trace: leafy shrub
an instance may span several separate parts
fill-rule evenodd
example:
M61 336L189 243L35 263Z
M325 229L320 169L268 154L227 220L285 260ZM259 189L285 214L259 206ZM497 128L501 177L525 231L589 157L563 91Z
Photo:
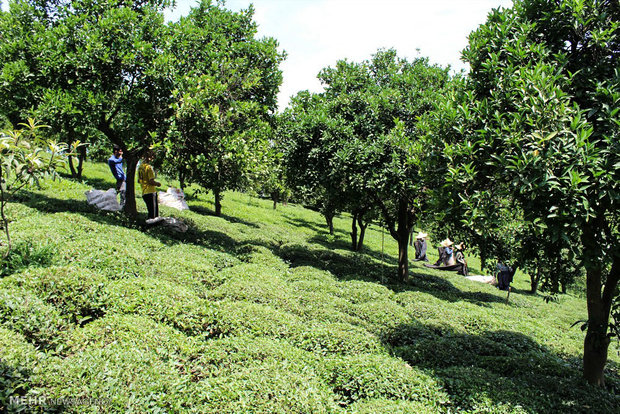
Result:
M336 281L336 278L329 271L320 270L310 266L301 266L288 269L284 276L285 279L290 282L304 281L322 283L332 283Z
M535 402L539 396L529 388L522 388L508 378L498 376L491 372L482 369L470 367L454 367L441 371L446 389L452 397L451 406L455 411L476 413L480 412L517 413L533 412L523 407L530 406L536 412L548 412L548 407L545 403L539 405L541 401Z
M229 375L241 366L256 364L266 361L290 362L290 364L322 367L320 360L315 354L298 348L284 339L240 335L232 337L216 338L203 343L197 350L195 358L193 358L189 367L194 380L210 377L224 376Z
M261 336L266 336L272 338L287 338L296 333L302 330L305 324L301 319L292 314L272 307L267 305L247 302L229 301L214 302L213 307L212 321L208 324L210 331L219 336L238 335Z
M413 368L400 360L383 355L361 354L363 355L347 356L333 360L330 365L330 382L335 393L340 396L344 404L349 404L362 399L387 399L421 401L437 404L447 403L447 396L441 389L440 383L422 371Z
M325 373L313 355L298 349L281 341L263 338L235 337L210 342L198 352L199 357L192 366L192 370L200 379L192 390L191 402L197 404L196 411L207 413L239 413L244 412L267 413L292 413L333 412L338 409L330 388L324 381Z
M347 407L347 413L354 414L375 414L379 413L400 414L410 414L414 413L419 414L434 414L438 412L438 407L430 403L426 404L419 402L404 400L374 399L367 399L365 400L361 400Z
M38 296L56 308L73 323L83 323L89 320L102 316L105 312L110 300L106 285L108 281L106 277L88 270L69 266L62 267L51 267L18 275L14 279L18 284L36 292Z
M151 278L135 278L116 281L109 286L110 295L111 311L122 313L133 313L149 317L158 322L163 322L191 335L208 334L208 324L212 321L211 312L206 304L192 291L182 286L163 280Z
M376 334L382 334L396 326L409 322L411 319L403 307L389 300L378 300L380 301L365 302L351 306L350 312L354 314L363 321L366 328Z
M296 297L298 305L297 309L292 309L291 312L309 321L315 320L334 323L346 323L354 325L360 325L363 323L354 315L348 314L349 308L349 303L345 300L331 294L322 289L322 283L307 282L314 284L314 289L310 291L310 285L300 286L300 282L296 282L291 285L292 294Z
M260 265L252 264L243 264L226 270L227 281L207 294L207 299L212 300L222 300L224 299L266 304L279 308L288 310L297 308L297 303L290 293L287 284L282 280L274 269Z
M386 287L378 283L365 281L351 280L352 281L340 282L337 285L338 290L336 294L338 296L348 300L352 303L359 304L368 302L385 301L392 300L394 293Z
M280 246L279 252L279 256L282 257L285 262L290 263L293 267L302 266L311 266L316 265L319 261L318 257L309 245L297 243L287 243Z
M195 351L194 342L174 329L157 323L145 317L125 315L109 315L74 331L67 341L70 353L65 359L52 361L47 366L40 386L31 390L31 394L59 398L65 397L78 398L84 397L106 400L104 409L113 412L141 413L146 412L183 412L184 396L190 386L189 376L182 374L189 358ZM62 411L71 413L100 412L97 406L67 406Z
M0 277L4 277L30 267L42 267L51 265L54 262L56 254L56 249L54 245L46 245L40 246L33 243L32 240L24 240L14 244L6 259L2 260L2 265L0 268Z
M274 269L283 270L287 269L287 265L269 249L263 246L252 244L245 244L237 250L237 254L240 260L249 263L258 264L270 267Z
M384 352L385 350L378 338L363 329L344 323L320 323L317 322L304 328L301 332L297 333L289 339L294 344L300 348L320 355L339 354L349 354L353 355L361 353L377 353Z
M152 270L147 276L161 278L173 283L177 283L194 289L201 294L206 289L210 289L218 286L226 280L226 276L222 272L231 267L241 264L239 260L230 254L209 249L196 245L190 245L183 243L172 245L149 255L147 266Z
M143 236L136 230L123 229L119 231L111 232L106 226L95 224L92 231L96 233L105 233L97 238L97 243L93 243L88 237L82 237L69 240L62 246L62 253L66 260L81 268L85 268L101 274L113 280L144 275L151 268L144 265L148 255L146 252L150 250L147 243L142 243Z
M7 409L17 409L17 407L9 407L10 397L21 396L25 395L31 386L31 376L43 354L37 350L33 345L28 343L22 335L7 329L0 327L0 407L7 407Z
M46 349L53 349L63 340L62 333L69 327L56 308L46 303L29 291L16 285L11 286L8 282L2 284L6 286L0 286L0 322L7 328L20 333L29 341Z

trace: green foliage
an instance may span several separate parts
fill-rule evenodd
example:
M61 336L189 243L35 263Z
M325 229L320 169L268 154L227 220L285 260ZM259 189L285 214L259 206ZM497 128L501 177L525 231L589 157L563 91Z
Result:
M29 341L45 349L54 349L63 342L63 333L68 327L67 323L56 308L46 303L33 293L23 288L18 287L5 278L0 289L0 321L3 326L21 334Z
M334 361L330 365L330 381L335 393L341 397L344 404L349 404L362 399L378 399L382 398L400 400L423 401L432 401L439 406L447 402L447 395L441 390L441 386L427 374L420 370L413 368L402 361L383 356L362 354L354 356L350 356Z
M42 352L38 351L35 347L27 342L23 336L8 329L0 327L0 404L4 407L9 407L10 397L22 396L26 394L32 385L31 377L37 366L41 358Z
M200 411L209 413L254 411L261 412L338 412L336 401L329 387L323 380L325 374L324 367L313 355L281 341L271 339L242 336L211 341L199 351L199 356L192 366L192 371L197 381L193 400L201 402Z
M7 248L2 256L3 262L11 252L12 244L9 229L9 219L6 215L6 206L10 199L15 196L17 192L29 185L38 184L40 179L49 176L56 177L56 170L64 163L63 154L68 149L67 145L45 140L38 135L37 130L47 126L38 124L35 120L29 118L27 124L19 124L24 127L20 129L8 130L0 132L0 219L7 240Z
M435 405L422 403L414 401L402 400L378 399L364 399L352 404L348 408L347 413L358 414L390 413L393 414L406 414L410 413L429 414L436 413L438 409Z
M423 181L421 170L426 153L420 126L422 120L434 107L448 80L447 70L429 64L427 59L416 59L411 62L398 57L395 50L380 50L369 60L359 63L339 61L335 68L326 68L318 76L325 85L325 93L311 95L303 91L293 100L291 108L283 115L279 135L286 157L288 175L293 187L312 193L316 203L329 221L337 211L350 211L353 217L352 234L353 250L359 250L360 242L357 238L357 227L380 215L393 238L400 242L399 279L408 279L406 245L410 231L427 201L425 196L428 183Z
M472 71L461 96L455 95L456 112L451 122L459 133L459 141L446 156L448 171L457 171L456 165L468 165L468 169L459 171L466 194L478 194L478 198L493 197L503 198L523 216L524 227L516 237L523 245L515 256L528 267L540 267L557 291L558 280L571 280L573 257L578 257L587 275L589 321L584 360L584 372L589 382L602 385L604 360L595 355L607 354L609 309L620 279L620 257L618 219L620 161L618 147L617 105L620 100L620 66L618 62L620 6L617 1L573 0L554 2L539 0L516 1L512 9L492 11L487 22L471 35L464 57L471 65ZM461 198L465 211L475 211L476 204ZM459 182L455 172L451 182Z
M82 269L71 266L64 266L60 267L49 267L26 272L16 275L12 279L17 285L36 293L40 298L60 311L64 318L75 324L84 324L91 320L102 316L106 311L111 301L108 286L109 280L104 276L86 269Z
M82 329L74 331L68 339L67 343L70 354L67 358L50 361L46 368L45 382L36 390L50 398L60 398L64 397L101 399L105 408L114 412L132 410L136 412L152 411L179 411L184 404L183 391L188 385L179 372L194 348L191 342L174 329L157 323L148 318L122 315L112 315L93 322ZM98 406L65 407L72 412L97 412ZM90 384L86 389L80 384Z
M173 102L174 117L172 130L165 144L168 170L179 175L184 182L198 184L206 190L212 190L216 196L215 204L216 216L221 214L220 198L224 190L247 188L254 176L263 169L269 150L270 127L268 121L276 106L275 98L282 76L278 66L283 57L277 50L277 42L272 38L256 39L256 24L252 21L253 9L235 13L209 1L202 1L185 17L170 26L170 41L167 50L173 63L172 75L174 79Z
M19 241L14 245L6 258L2 262L2 267L0 270L0 277L11 275L29 267L44 267L52 264L56 250L53 245L36 246L31 240Z
M194 292L176 283L150 278L131 278L117 281L109 285L110 295L111 311L118 313L133 313L149 317L156 321L168 324L190 335L202 335L210 336L209 324L212 313L209 306L197 298Z

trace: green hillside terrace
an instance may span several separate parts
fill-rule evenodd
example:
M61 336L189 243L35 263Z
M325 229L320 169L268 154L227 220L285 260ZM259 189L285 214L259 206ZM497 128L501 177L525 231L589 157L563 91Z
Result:
M606 369L607 388L588 386L580 373L584 334L576 322L586 319L586 302L577 289L547 302L542 294L530 295L528 275L517 273L508 302L503 290L411 262L409 282L394 284L397 262L397 244L375 224L369 227L362 253L349 251L349 216L335 218L335 236L330 236L319 213L291 204L273 209L271 201L229 191L223 198L223 217L213 216L213 195L188 195L189 212L161 207L160 215L180 217L190 227L186 233L175 233L162 226L144 229L146 211L138 199L139 221L132 222L122 213L104 213L87 204L84 193L92 188L105 189L115 186L106 164L87 163L82 183L67 179L43 182L43 189L22 191L8 207L15 247L3 266L0 282L0 405L3 412L130 413L497 413L618 412L620 397L619 357L617 343L612 344ZM469 256L470 272L481 273L478 260ZM163 187L179 184L163 178ZM435 249L430 249L431 260L437 259Z

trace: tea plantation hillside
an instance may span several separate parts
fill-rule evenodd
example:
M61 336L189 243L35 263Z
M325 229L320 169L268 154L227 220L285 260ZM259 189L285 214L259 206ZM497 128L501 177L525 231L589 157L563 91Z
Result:
M610 347L606 390L588 386L581 378L582 331L572 323L586 318L585 299L564 294L555 303L527 294L528 276L518 275L508 304L505 293L454 274L430 270L414 262L409 284L391 285L389 277L396 273L396 244L377 227L370 227L362 254L348 251L350 221L345 217L336 219L336 236L328 236L320 214L295 205L272 207L272 202L230 192L223 200L223 217L212 216L212 196L190 197L188 212L162 208L160 214L181 217L191 228L182 236L160 227L145 230L118 213L101 213L86 204L84 192L91 188L107 189L114 186L106 164L88 164L83 184L69 180L45 183L42 189L25 191L8 207L16 249L3 266L0 281L0 404L5 412L134 413L384 413L490 412L495 413L617 412L620 406L617 346ZM56 406L49 402L90 397L90 404ZM475 273L479 272L475 258L468 258ZM138 200L143 222L145 214L143 202Z

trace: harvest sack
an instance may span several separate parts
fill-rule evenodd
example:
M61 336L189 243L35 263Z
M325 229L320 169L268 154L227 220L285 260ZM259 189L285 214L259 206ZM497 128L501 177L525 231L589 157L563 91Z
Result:
M178 209L179 210L188 210L189 208L184 198L184 192L180 189L169 187L167 191L158 193L158 201L160 205L162 205Z
M97 208L101 210L108 211L120 211L121 207L117 200L117 191L113 188L111 188L106 191L98 190L90 190L85 193L87 200L88 204L93 205Z
M161 225L170 229L176 232L184 233L188 230L188 226L181 220L171 217L157 217L153 219L147 219L145 223L151 226L157 225Z
M494 276L477 275L473 275L471 276L466 276L467 279L478 282L491 284L495 284L496 280Z

